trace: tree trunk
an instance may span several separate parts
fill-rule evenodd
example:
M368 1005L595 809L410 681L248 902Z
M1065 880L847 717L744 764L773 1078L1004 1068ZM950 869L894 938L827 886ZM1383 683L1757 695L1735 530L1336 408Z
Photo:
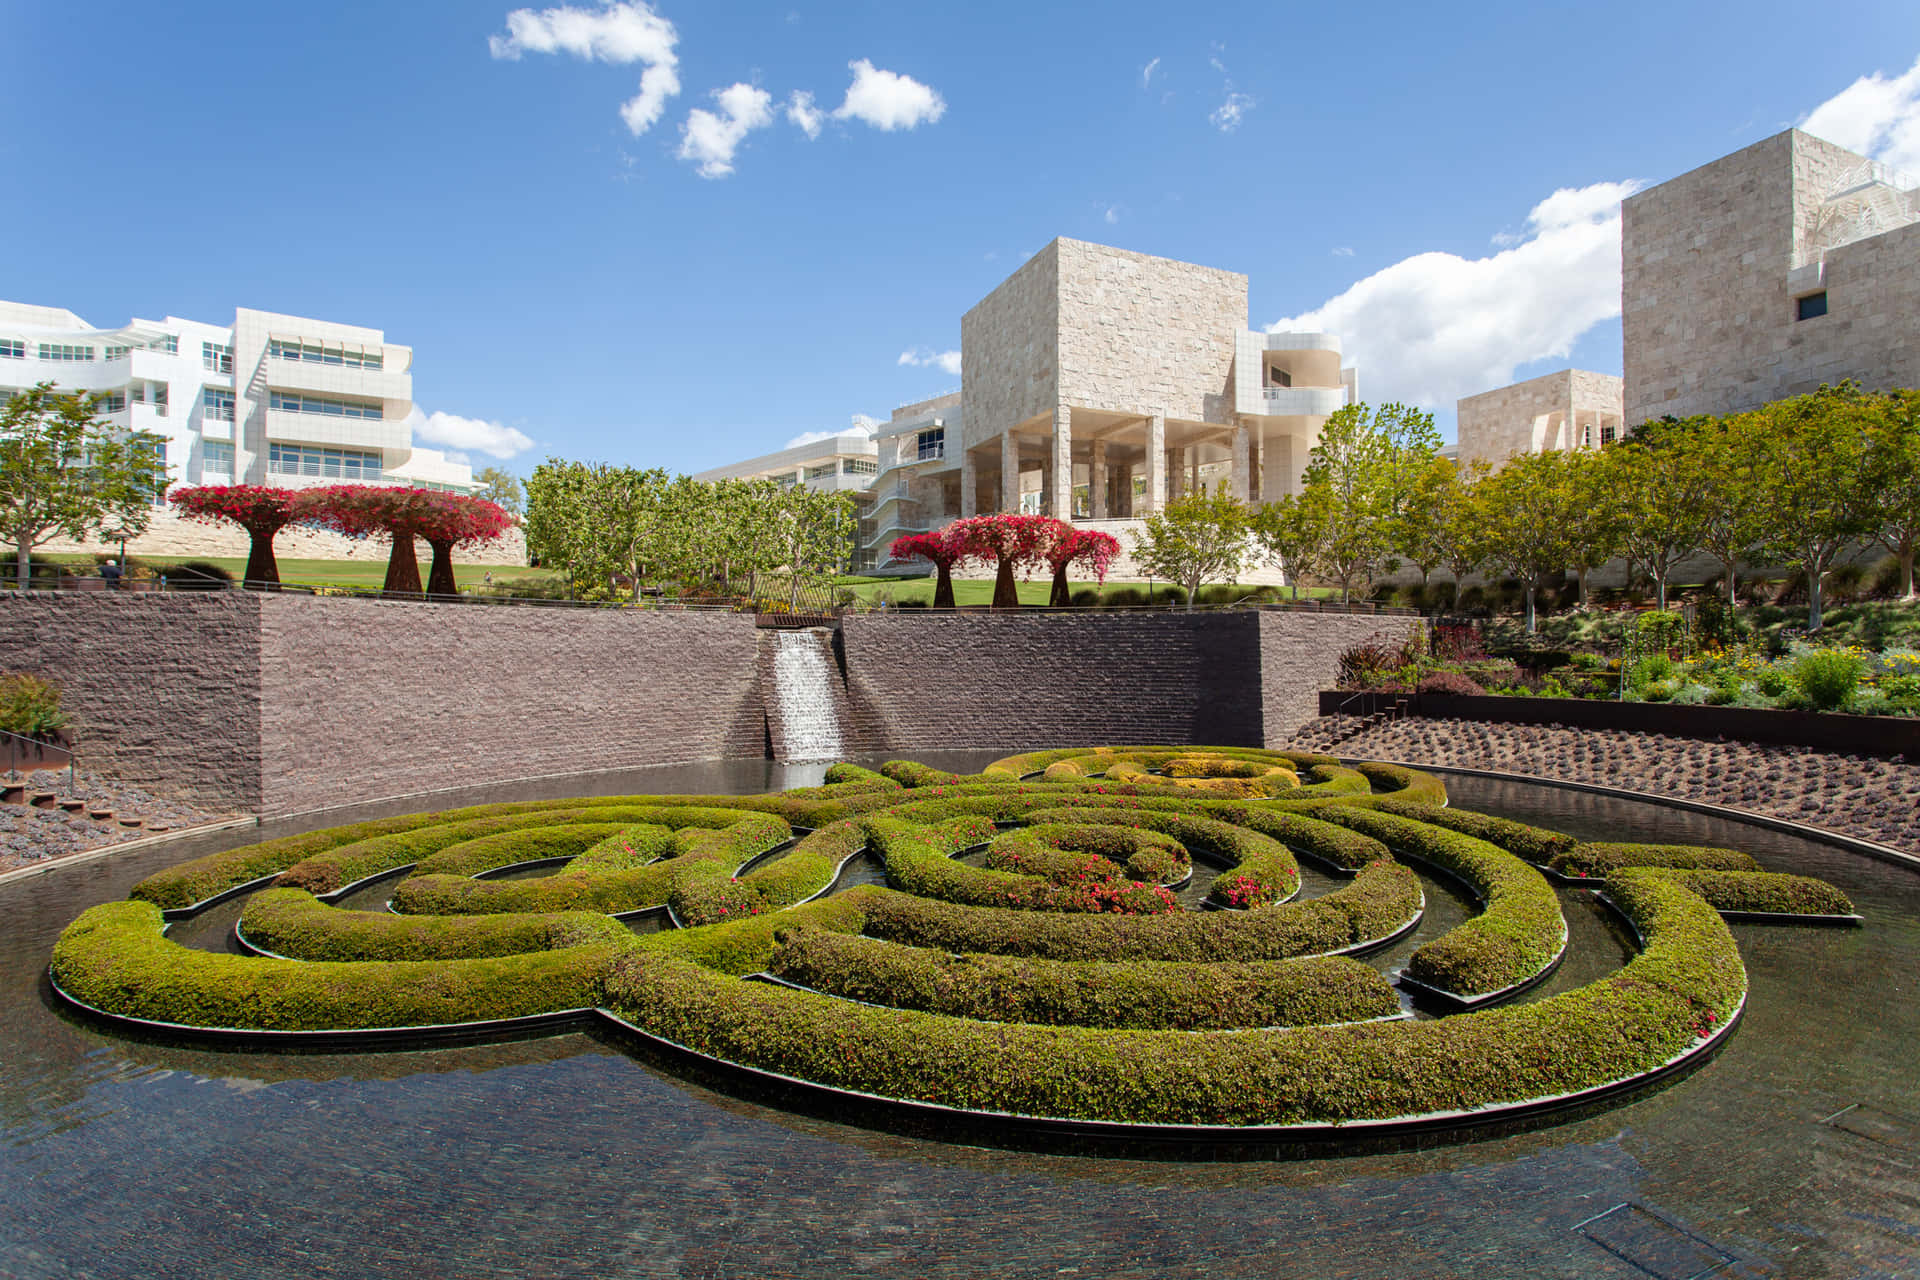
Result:
M1664 567L1655 571L1656 608L1664 612L1667 608L1667 571Z
M1737 609L1737 559L1727 559L1722 561L1727 581L1727 602L1730 610Z
M1194 609L1202 582L1200 578L1196 578L1187 583L1187 597L1184 611L1190 612Z
M17 540L16 553L16 574L15 587L19 590L28 590L30 583L31 557L31 542L23 535Z
M456 596L458 591L451 559L452 542L428 539L433 554L426 590L430 596Z
M392 534L392 547L383 589L383 593L417 595L422 593L413 534Z
M1824 567L1808 566L1809 611L1808 632L1813 633L1818 632L1823 624L1823 587Z
M998 564L992 604L996 608L1017 608L1019 604L1017 588L1015 584L1012 561L1003 557Z
M932 607L950 609L955 608L955 597L950 564L940 563L936 565L936 586Z
M1910 601L1915 597L1914 579L1915 557L1915 543L1909 540L1901 549L1900 557L1902 599Z
M1534 580L1528 579L1525 590L1525 606L1526 632L1531 635L1537 633L1536 598L1536 586Z
M1588 611L1590 606L1588 584L1589 568L1582 566L1576 570L1576 574L1578 593L1578 606L1581 612Z
M250 531L250 550L243 577L248 586L263 584L259 589L275 589L279 583L277 564L273 548L273 542L278 529L259 532Z
M1049 607L1067 607L1072 603L1067 577L1067 566L1063 563L1054 569L1049 601Z

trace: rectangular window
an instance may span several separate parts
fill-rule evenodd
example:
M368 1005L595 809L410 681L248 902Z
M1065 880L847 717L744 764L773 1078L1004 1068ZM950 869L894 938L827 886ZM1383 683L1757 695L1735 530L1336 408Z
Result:
M275 359L377 370L383 369L384 360L383 350L367 350L357 347L326 344L322 342L275 338L269 341L269 355Z
M771 477L774 483L783 488L790 488L797 483L798 478L796 473L786 473Z
M823 465L806 468L805 477L809 481L815 479L830 476L837 474L837 467L833 462Z
M378 453L269 443L269 474L340 479L355 482L370 482L381 480L382 456Z
M105 354L104 358L108 361L127 358L132 350L131 346L122 346L110 345L105 348Z
M944 454L944 427L919 432L916 438L916 462L942 458Z
M15 358L24 358L26 353L26 344L21 340L0 338L0 357Z
M380 421L383 417L382 404L351 401L276 391L270 392L270 408L280 411Z
M1616 425L1609 423L1603 423L1601 430L1601 442L1603 446L1610 445L1616 442L1618 435Z
M1286 388L1292 386L1292 377L1289 371L1276 368L1269 368L1270 379L1267 385L1273 388Z
M1801 321L1828 315L1828 294L1824 291L1812 294L1796 299L1796 319Z
M843 459L842 464L842 473L849 475L874 475L877 471L877 461L870 459L858 458L860 459Z
M203 389L204 407L203 417L210 420L230 422L235 421L235 394L231 391L207 386Z
M230 346L203 341L202 346L203 367L208 371L229 374L233 373L233 352Z
M203 459L202 468L203 476L209 473L216 474L230 478L233 474L234 460L234 447L231 443L213 442L203 442Z
M94 411L98 416L123 412L127 409L127 397L124 391L101 392L95 396Z
M146 349L172 354L178 354L178 336L169 334L148 343Z
M77 362L90 362L96 359L96 349L89 345L78 345L47 343L39 343L38 348L38 357L43 360Z

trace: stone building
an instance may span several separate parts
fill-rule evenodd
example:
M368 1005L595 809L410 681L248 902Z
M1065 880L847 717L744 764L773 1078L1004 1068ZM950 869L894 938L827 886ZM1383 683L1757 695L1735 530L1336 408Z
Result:
M1872 390L1920 385L1920 182L1800 130L1788 130L1631 197L1623 203L1623 351L1625 419L1629 425L1664 415L1736 412L1852 377Z
M1614 442L1623 434L1623 379L1617 376L1581 370L1567 369L1468 397L1457 401L1458 464L1465 468L1482 461L1496 468L1515 455L1565 449L1595 449Z

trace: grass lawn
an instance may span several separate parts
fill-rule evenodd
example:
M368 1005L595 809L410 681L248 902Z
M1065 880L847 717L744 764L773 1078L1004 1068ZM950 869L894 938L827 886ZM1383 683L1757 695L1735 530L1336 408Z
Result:
M840 584L849 586L861 600L874 604L885 598L900 603L915 601L931 603L935 587L935 578L929 576L920 578L889 578L851 577L837 580ZM991 579L954 579L955 605L991 605L994 584ZM1051 578L1036 574L1031 580L1016 583L1021 605L1045 606L1048 602L1051 588ZM1115 590L1131 588L1143 592L1148 589L1148 582L1109 580L1104 594L1109 595ZM1155 602L1164 602L1168 585L1164 580L1152 584ZM1338 595L1337 590L1302 588L1301 598L1317 595ZM1075 591L1097 585L1091 582L1070 580L1070 587ZM1209 591L1217 589L1217 584L1209 584Z
M277 561L282 582L291 584L356 587L379 590L385 580L386 558L363 560L315 560L280 557ZM466 565L455 561L455 581L461 589L482 586L489 573L495 585L519 578L551 576L548 570L508 565ZM188 560L218 565L239 579L246 565L245 557L161 557L129 556L132 566L147 566L160 573ZM57 562L89 575L95 574L93 556L79 554L35 555L36 562ZM431 567L431 556L418 558L423 583Z

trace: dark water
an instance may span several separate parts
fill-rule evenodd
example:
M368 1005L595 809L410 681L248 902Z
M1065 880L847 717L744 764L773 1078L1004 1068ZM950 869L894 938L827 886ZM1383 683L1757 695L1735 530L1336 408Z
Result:
M52 1011L41 975L52 938L85 905L120 896L143 874L209 850L298 828L291 822L74 866L0 890L0 1277L616 1276L1547 1277L1747 1276L1914 1277L1920 1266L1920 876L1728 821L1540 787L1451 779L1455 802L1591 835L1739 845L1771 868L1826 876L1850 892L1870 922L1859 932L1735 925L1753 983L1747 1018L1720 1057L1673 1087L1600 1116L1518 1136L1434 1150L1284 1163L1204 1164L1021 1154L891 1136L738 1101L664 1075L585 1035L419 1054L276 1056L206 1052L128 1042L67 1022ZM762 789L818 781L818 772L744 762L568 780L554 794ZM1575 947L1554 989L1590 980L1620 962L1614 927L1569 901ZM431 801L431 806L543 794L526 786ZM1430 912L1466 909L1429 881Z

